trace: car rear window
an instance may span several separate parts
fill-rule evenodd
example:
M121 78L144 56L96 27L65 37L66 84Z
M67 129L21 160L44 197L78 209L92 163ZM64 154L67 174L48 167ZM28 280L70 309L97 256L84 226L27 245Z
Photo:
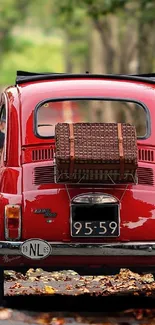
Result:
M58 123L73 123L82 122L111 123L116 122L125 123L129 123L136 126L137 137L144 138L148 135L148 113L146 109L142 105L138 103L121 100L101 100L85 99L83 100L71 100L47 101L42 104L37 106L35 113L35 132L37 136L42 137L54 137L55 133L55 125Z

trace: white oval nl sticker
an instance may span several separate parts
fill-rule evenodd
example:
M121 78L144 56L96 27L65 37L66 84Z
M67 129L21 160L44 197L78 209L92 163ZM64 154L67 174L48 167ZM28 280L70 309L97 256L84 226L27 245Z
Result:
M51 252L51 247L49 243L43 240L39 239L29 239L22 243L22 244L20 248L22 255L23 255L28 258L35 260L43 259L49 256Z

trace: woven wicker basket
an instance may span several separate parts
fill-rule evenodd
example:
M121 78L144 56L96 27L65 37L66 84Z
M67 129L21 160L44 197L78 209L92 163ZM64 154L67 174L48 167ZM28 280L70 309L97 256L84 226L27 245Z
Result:
M58 123L55 128L56 150L55 154L56 170L56 182L75 183L79 182L84 183L131 183L135 182L136 172L138 165L138 156L136 131L135 127L129 124L113 123L77 123L73 124L63 123Z

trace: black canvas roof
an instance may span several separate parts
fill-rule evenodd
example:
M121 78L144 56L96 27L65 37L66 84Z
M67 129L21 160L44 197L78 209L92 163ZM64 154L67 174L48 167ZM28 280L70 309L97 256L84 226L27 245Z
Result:
M46 80L58 79L77 78L85 78L87 75L87 78L98 78L102 79L103 78L110 79L114 79L123 80L121 79L143 81L149 83L155 83L155 73L145 74L124 75L120 74L106 74L108 75L100 74L92 74L87 72L83 74L76 74L58 73L54 73L56 72L50 73L37 73L22 71L17 71L16 78L16 84L20 84L33 81Z

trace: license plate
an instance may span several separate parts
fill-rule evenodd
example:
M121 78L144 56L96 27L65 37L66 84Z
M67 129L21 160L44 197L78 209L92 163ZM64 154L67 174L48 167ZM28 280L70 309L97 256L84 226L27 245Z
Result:
M49 256L51 252L51 247L49 243L43 240L39 239L29 239L22 243L20 250L23 256L34 260L38 260L43 259Z
M118 237L119 235L119 222L113 221L73 221L72 219L71 228L71 235L74 237Z

